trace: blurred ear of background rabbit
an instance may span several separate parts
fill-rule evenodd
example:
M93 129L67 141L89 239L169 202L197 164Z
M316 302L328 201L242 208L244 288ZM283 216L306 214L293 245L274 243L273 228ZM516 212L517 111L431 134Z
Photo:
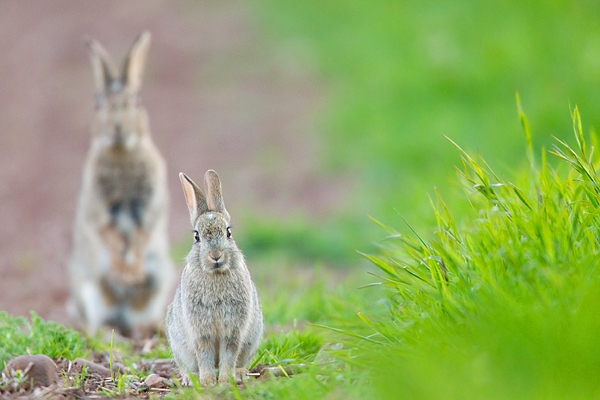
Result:
M150 37L149 32L143 32L132 46L120 72L100 43L87 39L93 68L96 110L92 123L92 140L83 171L83 180L74 227L73 245L69 268L71 288L71 312L84 319L88 332L93 333L103 325L113 326L124 336L147 336L161 324L175 275L174 267L170 258L167 232L168 204L165 162L151 138L146 110L139 104L139 93Z
M189 384L189 373L197 374L201 385L216 384L215 368L219 370L218 383L227 383L232 375L237 383L241 381L245 371L241 370L248 365L257 350L263 330L263 318L256 289L252 281L243 256L232 237L229 214L225 209L220 181L215 171L209 170L205 176L206 196L192 180L181 172L180 177L194 232L194 243L187 257L187 264L183 271L180 284L167 313L166 331L174 358L181 370L184 384Z

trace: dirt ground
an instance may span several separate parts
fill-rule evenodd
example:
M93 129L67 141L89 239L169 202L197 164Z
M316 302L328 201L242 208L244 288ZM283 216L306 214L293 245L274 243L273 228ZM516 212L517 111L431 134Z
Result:
M65 266L71 242L71 228L84 158L89 144L89 125L93 111L93 86L91 65L82 38L88 35L100 41L117 60L123 56L140 32L147 29L153 34L142 92L142 102L149 111L151 131L169 166L171 203L170 238L177 241L189 232L189 222L177 176L180 170L199 181L208 167L217 170L221 176L228 208L235 220L236 210L252 210L261 215L283 216L290 211L322 216L338 204L344 193L344 184L320 176L315 156L319 145L314 127L315 115L324 102L324 90L319 87L315 76L295 53L293 43L285 44L274 37L268 46L247 3L235 0L170 2L157 0L82 2L76 0L0 1L0 203L0 309L18 315L27 315L32 309L45 318L66 322L65 302L69 293Z

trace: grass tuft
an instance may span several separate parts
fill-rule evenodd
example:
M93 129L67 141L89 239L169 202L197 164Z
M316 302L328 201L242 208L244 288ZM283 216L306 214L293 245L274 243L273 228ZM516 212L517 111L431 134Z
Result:
M361 360L370 372L379 398L520 398L527 399L594 398L600 394L600 366L597 362L600 351L600 317L594 306L600 299L600 247L598 242L600 223L600 180L597 173L599 161L585 137L577 107L572 114L576 145L571 147L559 138L551 153L566 163L555 169L550 166L543 150L540 169L534 163L527 120L518 103L519 114L525 131L530 168L521 173L518 184L496 174L482 158L476 159L451 141L461 154L463 168L459 171L471 208L470 217L458 227L439 194L433 202L437 228L428 239L391 232L386 248L377 255L366 256L382 273L380 285L386 288L391 302L388 318L378 323L366 318L365 323L381 339L375 344L361 341Z
M323 336L315 332L308 330L301 331L297 330L293 330L287 333L282 331L268 336L263 341L260 346L256 360L249 366L251 368L258 364L267 363L277 365L286 365L296 363L301 363L312 362L323 345L325 344Z
M44 354L54 359L66 358L71 360L83 356L87 353L86 342L78 332L51 321L45 321L34 312L31 312L29 320L23 317L12 316L1 310L0 315L0 359L0 366L16 356L26 354Z

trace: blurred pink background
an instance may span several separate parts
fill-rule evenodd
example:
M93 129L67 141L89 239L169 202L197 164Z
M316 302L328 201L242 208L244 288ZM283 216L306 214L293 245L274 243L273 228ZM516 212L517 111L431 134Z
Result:
M87 51L81 39L86 35L98 39L118 63L142 30L150 30L152 38L142 92L142 102L149 111L151 131L168 164L171 201L170 237L173 241L182 240L191 230L177 175L180 170L199 181L208 167L217 170L222 178L227 206L235 221L236 213L251 210L257 214L281 217L293 212L323 217L342 200L343 187L320 176L316 160L319 143L314 127L316 113L323 102L323 93L310 69L300 67L292 52L276 50L260 32L247 3L239 1L179 2L155 1L110 1L94 2L37 0L33 1L2 1L0 8L0 310L26 316L32 309L45 318L66 322L64 306L68 291L65 263L69 252L76 199L81 182L81 171L89 143L89 125L93 111L93 89L92 72Z

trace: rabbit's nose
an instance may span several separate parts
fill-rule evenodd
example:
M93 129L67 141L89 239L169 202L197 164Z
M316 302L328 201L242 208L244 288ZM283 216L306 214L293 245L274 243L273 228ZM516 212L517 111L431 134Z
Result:
M210 253L209 257L215 262L218 262L221 258L222 254L220 253Z

